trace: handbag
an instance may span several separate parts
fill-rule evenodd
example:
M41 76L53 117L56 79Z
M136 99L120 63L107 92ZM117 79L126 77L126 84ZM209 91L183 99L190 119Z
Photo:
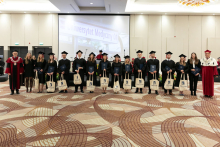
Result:
M164 85L164 89L169 90L173 89L173 85L174 79L171 78L171 74L170 73L170 79L168 74L167 77L167 78Z
M114 80L113 91L116 92L120 91L119 79L118 77L118 81L115 81L116 77L115 79L116 76L114 76Z
M50 76L50 81L47 82L47 88L48 86L47 91L48 92L55 92L55 82L53 82L53 75Z
M58 88L59 90L63 90L67 89L67 85L66 81L63 77L63 74L61 74L60 80L58 82Z
M125 78L123 84L123 88L126 90L130 90L131 88L131 79L129 79L129 73L128 75L128 79L126 79L126 75L125 73Z
M153 74L153 78L154 79L150 80L150 89L153 90L159 90L159 82L156 77L156 73ZM154 77L154 75L155 75L155 76Z
M135 84L136 88L144 88L144 79L142 79L142 72L138 74L138 79L137 77L135 82L136 86ZM139 77L140 74L140 79Z
M179 91L189 90L188 89L187 79L186 81L185 78L185 74L184 77L182 72L181 77L181 79L182 79L182 76L183 76L183 80L182 80L181 80L180 79L179 87Z
M100 84L102 88L107 88L109 83L109 77L108 79L107 74L105 78L104 74L104 70L103 72L103 77L100 78ZM106 70L105 72L106 73Z
M79 73L75 74L74 75L74 83L75 85L79 85L82 84L82 81Z
M34 78L35 89L39 89L39 80L38 75L36 70L35 80Z
M87 80L87 90L90 91L94 91L95 90L95 86L93 85L93 75L89 75L89 80ZM91 76L92 78L90 78Z

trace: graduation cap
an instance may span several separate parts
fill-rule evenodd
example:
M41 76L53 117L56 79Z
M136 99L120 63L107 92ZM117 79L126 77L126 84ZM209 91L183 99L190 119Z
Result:
M12 52L16 52L19 53L17 52L19 51L15 50Z
M64 51L60 54L69 54L65 51Z
M152 51L148 54L155 54L156 52L157 51Z
M54 53L50 53L47 55L56 55Z
M104 56L105 56L109 55L106 53L101 54Z
M104 52L101 50L99 50L99 52Z
M89 55L89 56L93 54L93 56L96 56L92 51Z
M44 55L45 53L41 51L37 53L40 54Z
M130 58L130 56L128 55L123 58L127 59L125 58Z
M143 51L139 50L135 53L143 53Z
M205 53L211 53L211 51L210 50L206 50Z
M167 55L168 54L172 55L173 53L169 51L165 53Z
M183 58L188 57L186 56L183 54L182 54L178 57L185 57Z
M80 52L82 54L84 53L80 50L75 53L78 54Z
M113 57L117 58L116 57L120 58L121 57L117 54Z

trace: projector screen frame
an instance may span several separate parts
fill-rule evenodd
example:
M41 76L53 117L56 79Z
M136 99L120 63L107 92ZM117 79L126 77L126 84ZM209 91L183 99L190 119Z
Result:
M62 15L93 15L93 16L95 15L100 16L98 15L103 16L129 16L129 25L128 23L129 27L128 25L129 31L128 29L129 39L129 49L128 53L129 51L129 57L130 55L130 23L131 19L130 18L130 14L99 14L93 13L95 14L91 13L87 14L88 13L76 13L78 14L72 13L58 13L58 51L57 59L60 60L59 58L60 58L59 54L60 50L59 52L60 48L59 36L60 30L59 32L60 27L59 29L60 26L59 21L60 17L59 16ZM122 60L124 57L121 57ZM75 61L73 60L75 59L71 60L71 61ZM123 55L126 56L126 55L127 54Z

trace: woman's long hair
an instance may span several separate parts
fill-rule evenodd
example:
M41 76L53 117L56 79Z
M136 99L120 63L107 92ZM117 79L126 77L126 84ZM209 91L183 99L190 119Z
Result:
M130 64L130 60L128 59L127 61L126 58L124 63L126 64Z
M55 60L54 59L54 55L52 60L51 61L50 57L49 55L48 63L50 63L52 61L52 64Z
M32 58L32 57L31 53L27 53L25 59L25 64L28 64L30 59L31 62ZM30 54L31 55L29 60L28 58L28 54Z
M94 54L92 59L89 55L88 60L89 61L90 61L94 63L95 61L95 57Z
M183 64L181 64L181 57L180 59L180 63L179 61L180 65L186 66L185 58L184 57Z
M199 59L197 57L196 53L194 52L192 53L191 52L190 64L193 64L192 54L196 54L195 55L195 64L198 64L199 63Z
M106 63L108 60L107 55L106 57ZM103 63L104 62L104 58L102 58ZM103 55L103 57L104 57L104 56Z
M39 55L38 54L37 62L44 62L44 58L42 54L42 58L41 60Z

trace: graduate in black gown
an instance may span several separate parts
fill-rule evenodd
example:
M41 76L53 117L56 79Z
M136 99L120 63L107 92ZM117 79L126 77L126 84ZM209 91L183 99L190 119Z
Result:
M164 85L164 84L167 78L167 74L168 75L170 76L171 73L171 77L173 80L174 78L175 67L175 63L172 59L171 61L171 57L172 53L169 51L165 53L166 55L166 59L161 63L162 79L162 84L164 89ZM173 95L172 90L173 89L169 90L169 94L172 95ZM167 91L165 88L164 91L164 95L167 95ZM168 70L169 68L169 72Z
M70 59L69 61L66 57L68 53L65 51L64 51L61 53L62 55L63 60L62 58L58 63L58 67L59 79L61 78L61 74L62 74L64 79L66 80L67 86L68 88L69 86L69 77L70 63ZM63 93L63 92L67 93L67 89L63 90L62 90L58 93Z
M106 53L101 54L103 55L103 58L100 62L98 68L98 73L101 79L102 76L103 78L103 74L104 72L104 76L109 77L109 73L111 72L111 64L107 59L107 55L109 54ZM103 88L103 94L106 94L106 89L108 88ZM103 65L106 64L107 66L105 69Z
M5 62L1 60L3 59L0 57L0 76L3 75L4 75L4 70Z
M179 82L181 81L179 80L184 80L183 79L184 77L183 78L182 76L182 79L181 78L182 73L185 78L185 80L187 80L188 69L188 65L185 61L186 56L183 54L182 54L178 57L180 57L180 62L177 62L176 65L177 79L176 77L175 86L178 87L179 87ZM180 91L180 96L183 96L183 91Z
M25 84L26 86L26 93L28 93L29 84L30 82L30 92L31 94L33 85L34 71L34 66L35 62L32 58L32 57L31 53L27 53L27 54L23 62L24 68L24 74L26 82Z
M56 85L57 81L56 77L57 75L57 63L54 59L54 55L56 54L52 53L49 53L48 56L49 54L49 58L47 63L45 67L45 70L44 70L47 75L46 80L46 81L50 81L50 79L53 79L53 82L55 82L55 85ZM46 84L46 88L48 88L47 86ZM55 87L56 90L56 86Z
M153 75L155 79L157 79L159 78L159 65L160 63L158 59L155 59L155 54L156 52L154 51L152 51L149 53L151 58L147 61L146 68L146 69L148 73L148 84L149 90L148 94L151 94L150 81L151 80L153 79ZM156 89L155 93L158 95L158 91ZM156 75L156 78L155 77Z
M198 59L196 54L194 51L191 55L191 57L192 58L188 59L187 63L189 68L188 72L189 76L190 86L191 95L194 96L192 95L196 96L197 86L199 75L199 73L195 74L191 73L195 71L195 68L197 68L201 69L201 63L199 59Z
M39 89L38 93L42 93L44 84L45 84L45 71L44 71L46 64L46 60L44 59L44 55L45 53L40 51L38 54L39 54L37 59L35 63L35 71L37 71L37 75L39 80Z
M18 57L18 51L16 50L15 49L12 53L13 56L8 58L6 62L7 63L7 67L5 73L7 73L9 76L9 82L11 91L11 95L15 94L14 93L15 88L16 90L16 94L20 94L19 91L21 83L20 82L22 78L20 76L24 71L23 65L23 61L21 57Z
M86 62L84 58L81 58L81 57L83 53L81 50L77 51L76 53L78 56L76 60L75 60L73 65L73 69L75 73L79 73L80 77L81 77L82 83L79 85L75 85L75 91L74 93L78 92L78 86L80 86L81 92L82 93L84 93L83 88L84 78L84 74L86 71Z
M115 61L114 59L111 67L111 71L112 79L111 88L113 88L114 84L114 82L119 81L119 85L121 85L121 81L122 69L122 65L120 61L120 57L117 53L114 57L115 57Z
M130 62L130 56L126 55L128 56L123 57L125 58L125 61L122 65L122 73L123 81L124 83L124 79L129 79L127 78L131 79L132 70L133 68L132 69L132 64ZM125 90L125 94L128 94L128 91L130 90ZM132 85L131 83L131 87L132 89Z
M138 56L134 61L134 66L133 64L134 69L135 81L136 83L136 77L137 79L139 75L139 78L141 74L139 73L142 73L142 77L144 80L145 81L146 64L146 59L142 57L142 55L143 51L139 50L136 52ZM139 89L139 88L136 88L136 92L134 93L138 93ZM142 87L141 89L140 87L140 93L144 93L142 91Z
M92 81L93 79L93 85L96 85L96 80L97 82L96 78L97 66L95 58L96 55L92 52L89 54L89 57L86 64L87 66L86 65L87 80L89 80L89 77ZM93 91L90 91L90 93L93 93Z

